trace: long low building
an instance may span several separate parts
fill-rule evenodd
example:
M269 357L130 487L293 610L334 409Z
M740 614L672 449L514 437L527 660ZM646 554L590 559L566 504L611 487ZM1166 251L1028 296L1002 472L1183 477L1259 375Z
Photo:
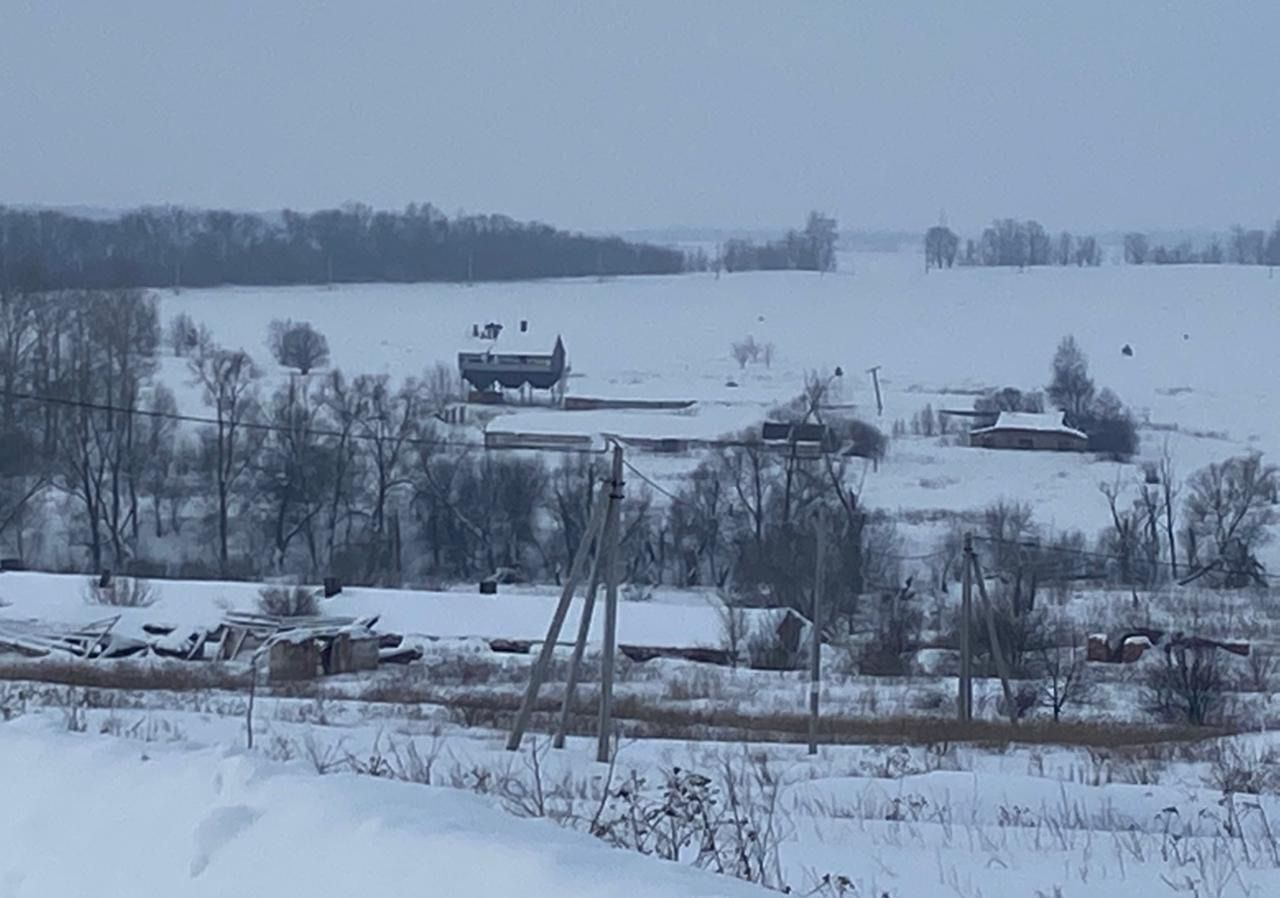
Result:
M1048 413L1001 412L994 425L973 430L969 432L970 446L993 449L1035 450L1085 452L1088 448L1088 437L1086 433L1066 425L1063 412Z
M728 434L759 426L761 411L758 407L699 405L683 413L629 410L571 411L531 411L495 417L485 428L485 445L489 448L562 449L573 450L592 447L601 448L608 439L616 439L635 448L657 452L681 452L709 444Z

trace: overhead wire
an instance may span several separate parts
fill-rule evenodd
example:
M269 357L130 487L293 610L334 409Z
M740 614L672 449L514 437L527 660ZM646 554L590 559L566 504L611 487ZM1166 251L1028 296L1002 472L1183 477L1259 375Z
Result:
M20 391L0 389L0 397L54 406L145 418L160 419L205 426L229 426L227 419L145 408L134 408L87 400L41 395ZM233 427L256 432L279 433L297 436L352 440L369 442L394 441L397 437L384 437L355 430L347 432L330 428L303 427L295 428L258 420L235 420ZM426 447L456 448L473 450L486 448L483 443L443 438L406 436L398 439L403 444ZM570 447L556 447L553 451L569 454L604 455L609 451L606 445L602 448Z

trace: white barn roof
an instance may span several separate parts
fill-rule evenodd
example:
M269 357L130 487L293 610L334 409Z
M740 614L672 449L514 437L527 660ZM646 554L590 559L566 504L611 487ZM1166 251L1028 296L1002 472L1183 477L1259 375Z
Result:
M972 434L984 434L1003 431L1031 431L1067 435L1085 439L1089 439L1084 432L1066 425L1064 421L1064 413L1060 411L1048 413L1005 412L1000 413L994 426L972 430Z

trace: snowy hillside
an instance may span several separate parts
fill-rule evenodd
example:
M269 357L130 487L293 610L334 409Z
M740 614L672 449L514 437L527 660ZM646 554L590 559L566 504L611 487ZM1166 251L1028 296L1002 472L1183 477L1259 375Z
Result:
M548 822L518 821L482 799L443 789L430 789L350 775L321 781L300 767L281 768L241 754L214 749L192 750L61 736L39 727L24 732L11 725L0 742L0 780L7 810L0 822L0 894L12 896L133 895L181 894L254 898L294 894L434 894L468 898L501 895L553 898L761 895L763 891L722 877L611 850L584 835L568 834ZM69 807L80 807L77 826L68 826L64 815Z

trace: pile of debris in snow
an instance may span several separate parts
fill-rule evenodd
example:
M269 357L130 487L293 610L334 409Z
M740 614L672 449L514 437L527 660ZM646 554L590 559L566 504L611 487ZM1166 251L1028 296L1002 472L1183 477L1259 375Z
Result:
M195 662L206 661L264 663L270 680L291 680L376 669L380 663L409 663L423 657L421 648L404 646L401 634L377 632L378 617L282 617L229 611L216 626L182 630L170 624L144 623L142 639L113 632L120 615L79 627L41 621L0 619L0 653L9 652L29 657L64 655L87 661L110 660L151 656Z

